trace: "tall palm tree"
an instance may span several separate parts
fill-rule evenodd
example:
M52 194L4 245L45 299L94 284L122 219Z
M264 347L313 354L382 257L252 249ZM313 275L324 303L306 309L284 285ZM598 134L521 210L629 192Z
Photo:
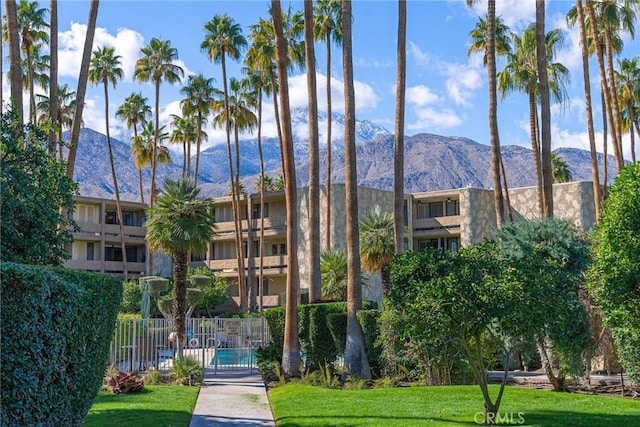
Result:
M50 13L49 36L50 65L49 68L49 98L51 101L49 107L49 117L58 117L58 57L58 23L57 0L50 0ZM58 141L55 129L51 128L49 135L49 151L53 156L55 154ZM1 104L1 96L0 98L0 106ZM1 67L0 74L1 76Z
M141 49L142 57L136 62L134 75L135 79L141 82L151 81L155 87L155 106L154 110L155 120L154 128L156 133L154 137L154 144L152 148L151 163L151 183L150 206L153 206L155 197L156 189L155 179L156 175L155 149L158 143L160 126L159 123L159 110L160 86L163 80L172 83L179 83L184 75L184 70L173 62L178 59L178 53L176 48L172 47L169 40L161 40L156 38L152 38L149 43Z
M18 117L20 127L24 123L23 110L22 87L22 72L20 54L20 40L18 24L17 9L16 2L11 0L5 0L6 19L7 23L6 35L5 39L8 43L9 47L10 80L11 88L11 102L15 107Z
M120 197L110 138L109 119L109 106L108 87L110 82L115 89L118 80L123 78L124 74L121 64L121 56L115 54L115 48L111 47L103 47L95 49L90 65L88 80L93 86L102 82L104 89L105 117L106 136L112 179L116 201L116 207L120 233L120 240L122 253L124 280L128 282L127 256L124 235L122 211L120 201Z
M116 117L126 121L126 125L128 129L133 129L133 140L137 139L138 135L137 128L138 122L143 126L147 123L147 119L151 114L151 108L148 104L148 99L142 95L142 92L130 94L118 108L115 113ZM142 167L137 167L138 171L139 191L141 199L141 203L144 203L144 195L142 175Z
M553 183L551 159L551 125L550 102L550 80L548 74L548 64L549 60L547 52L547 39L545 31L545 19L546 13L545 4L545 0L536 0L536 17L535 30L537 67L539 86L540 110L540 124L541 122L540 140L544 203L544 216L553 217Z
M326 48L326 85L327 107L327 133L326 137L327 167L326 200L325 250L331 250L331 172L332 148L331 140L332 136L331 67L331 48L332 42L340 45L342 40L341 7L341 0L317 0L315 8L314 31L316 41L324 40Z
M360 233L360 254L363 268L371 274L376 274L380 273L381 277L382 291L382 297L385 298L389 289L390 279L390 273L388 268L393 258L395 251L394 226L395 228L394 218L391 214L383 213L379 209L368 212L359 222Z
M89 12L87 28L77 87L76 92L76 107L73 116L73 122L70 134L69 146L66 163L66 176L73 179L76 158L82 120L82 113L84 108L86 89L91 58L93 42L96 27L99 4L99 0L91 0L89 8Z
M297 311L299 295L299 268L297 256L298 225L297 210L297 195L295 162L293 148L293 135L291 126L287 68L287 51L286 40L283 27L283 16L279 0L272 0L272 12L278 81L280 85L279 93L281 114L283 124L282 135L282 153L284 162L285 198L287 225L287 263L285 324L282 359L282 368L286 375L297 376L300 372L300 349L298 335Z
M551 153L553 183L564 183L572 181L572 174L569 168L566 160L561 157L556 154L558 153Z
M538 127L537 102L539 98L539 75L537 64L535 23L524 29L521 36L512 32L513 50L507 57L507 63L502 71L498 73L498 87L503 98L509 93L515 90L527 93L529 102L530 134L537 187L537 194L539 215L543 216L545 208L544 201L545 197L544 192L541 153L540 133ZM554 99L558 102L563 102L566 98L565 84L569 78L569 71L564 65L553 61L556 52L563 42L564 36L562 31L557 28L548 32L546 36L546 52L548 57L547 68L547 73L550 77L549 84Z
M190 148L192 143L196 141L198 137L197 122L197 118L194 116L185 115L187 116L171 115L172 119L171 125L173 129L169 137L169 142L176 144L182 144L183 150L183 165L182 176L190 177L190 166L188 160L190 156Z
M21 40L21 48L26 58L27 78L27 86L29 89L29 98L30 102L29 113L29 121L35 124L36 116L36 108L34 84L33 59L34 48L40 44L49 42L49 35L47 29L49 25L46 20L48 10L44 8L40 8L37 1L20 0L17 7L17 13L18 23Z
M571 19L570 11L567 16L567 22L570 24L578 22L580 38L580 42L583 70L583 79L585 98L585 105L590 152L594 198L594 205L596 216L596 222L600 217L600 204L601 200L600 189L600 183L596 145L592 106L591 89L589 65L589 50L584 11L582 0L576 0L575 12L575 18Z
M357 312L362 308L361 267L359 248L358 212L355 136L355 103L353 67L352 23L351 0L343 0L342 5L343 63L345 110L345 129L344 133L345 167L346 231L348 268L347 323L345 354L344 358L348 371L353 375L367 379L371 378L371 373L364 344L363 334L357 318Z
M197 186L202 138L203 137L202 130L207 121L207 117L210 112L210 105L220 94L219 90L213 87L216 79L210 78L205 78L202 73L196 76L189 76L187 83L180 91L185 97L180 102L183 114L186 115L194 115L197 119L197 125L195 169L193 177L194 183ZM186 162L189 175L191 174L191 154L189 146Z
M40 122L47 120L51 121L51 127L54 134L54 155L57 151L62 162L62 130L71 128L73 121L73 116L76 104L76 92L71 90L66 83L62 86L58 86L56 92L56 96L54 101L49 96L36 94L37 101L36 108L40 113L37 120ZM54 109L56 116L50 116L52 110L51 107L51 102L55 102L59 105Z
M486 63L488 75L489 103L489 118L490 138L492 179L494 198L494 203L497 228L501 228L504 221L504 206L502 194L501 173L500 165L501 161L500 142L497 115L497 98L496 75L496 27L495 0L488 0L487 5L487 16ZM470 6L477 0L466 0L467 5Z
M149 43L141 49L142 57L136 62L134 76L137 81L144 82L151 81L155 87L155 106L154 110L155 120L154 131L155 129L154 141L151 152L151 176L150 207L153 207L156 194L156 181L157 157L156 152L159 141L159 133L160 129L159 118L160 86L163 80L172 83L179 83L184 75L184 70L173 62L178 59L178 53L176 48L172 47L169 40L161 40L156 38L152 38ZM147 261L149 274L153 274L154 269L153 260L153 253L149 253Z
M636 162L635 150L634 125L638 127L638 118L635 111L640 107L640 55L630 59L618 59L618 69L615 74L617 85L617 94L621 109L624 114L622 118L622 130L630 133L630 140L631 158L632 164Z
M348 280L347 257L345 250L341 249L324 250L321 255L320 268L323 280L322 289L322 297L324 300L343 301L347 300L347 284Z
M395 251L401 254L404 250L404 129L405 107L406 77L406 0L398 0L398 31L397 54L396 99L395 128L394 151L394 209L393 218L394 240Z
M305 51L306 71L308 95L309 153L309 221L308 232L310 273L309 278L309 302L313 303L322 301L322 290L320 268L320 221L319 154L318 116L316 70L316 62L314 42L313 4L311 0L304 0L304 31Z
M155 129L152 121L146 121L142 123L142 131L133 138L131 146L131 151L134 163L139 172L139 178L141 183L141 176L143 168L150 167L152 160L152 152L155 152L155 156L156 164L171 163L170 151L162 142L169 138L169 134L165 130L164 124L158 132L158 144L155 144Z
M164 188L159 196L155 205L147 210L149 219L146 224L147 232L146 237L151 250L165 252L173 257L173 316L178 337L178 356L182 351L182 344L185 340L187 306L186 302L187 274L189 258L188 254L192 251L204 251L215 232L215 220L212 214L214 205L212 199L199 197L199 188L195 186L189 178L185 177L176 181L165 179Z
M209 21L204 24L205 36L200 45L201 50L205 51L210 61L221 64L223 80L223 104L224 124L227 146L229 174L230 182L234 182L231 145L231 124L230 119L228 85L226 63L227 57L237 61L247 44L246 40L242 34L241 26L230 17L226 14L215 16ZM241 309L245 311L247 307L246 295L241 291L246 288L246 279L242 243L242 234L239 204L239 196L235 190L235 186L232 186L232 206L234 213L235 245L238 271L238 284L240 296Z

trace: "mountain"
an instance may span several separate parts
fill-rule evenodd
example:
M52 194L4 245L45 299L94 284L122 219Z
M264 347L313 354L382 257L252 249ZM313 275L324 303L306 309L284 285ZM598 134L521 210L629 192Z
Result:
M462 137L448 137L430 134L420 134L405 137L405 188L407 192L421 192L466 187L491 188L490 147ZM394 137L384 129L369 122L358 122L357 152L359 185L388 190L393 189L393 153ZM113 188L105 136L86 127L81 133L74 179L80 183L80 193L85 196L113 198ZM218 145L201 152L199 182L204 196L215 197L228 194L229 188L227 151L225 145ZM531 150L520 146L502 146L502 152L508 184L512 188L535 185ZM122 200L140 200L138 193L138 172L133 163L128 144L112 138L112 146ZM255 181L259 173L259 160L256 140L244 140L240 142L242 180L247 191L253 191ZM566 160L575 180L591 180L590 152L572 148L560 148L555 152ZM266 174L274 177L280 174L279 144L276 138L262 140ZM295 140L296 150L296 177L299 186L306 186L308 181L308 142L301 138ZM334 143L332 153L332 182L344 182L344 156L342 143ZM157 182L160 187L165 176L180 177L182 170L182 159L177 157L172 164L158 165ZM321 183L326 181L326 147L323 142L320 154ZM150 169L142 171L146 202L150 185ZM306 123L302 114L296 110L291 124L297 126ZM615 162L610 155L608 161L610 184L615 176ZM333 120L336 124L345 119L341 114L333 114ZM603 159L599 153L600 167Z

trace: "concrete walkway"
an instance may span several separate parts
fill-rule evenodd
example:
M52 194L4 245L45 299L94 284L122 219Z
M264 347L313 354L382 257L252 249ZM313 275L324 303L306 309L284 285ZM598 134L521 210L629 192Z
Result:
M207 374L199 394L189 427L267 426L275 427L275 423L267 397L266 389L258 371L251 373L244 371L222 371L218 370L217 374Z

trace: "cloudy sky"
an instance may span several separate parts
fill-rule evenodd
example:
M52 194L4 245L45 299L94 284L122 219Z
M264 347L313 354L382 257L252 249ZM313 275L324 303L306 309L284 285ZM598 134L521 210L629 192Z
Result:
M486 9L486 1L481 1L472 9L467 8L465 0L408 0L407 47L406 134L428 133L466 137L488 145L488 124L486 71L480 54L467 55L470 31ZM153 38L168 39L179 52L178 62L187 76L201 73L215 79L218 87L222 86L221 65L211 63L199 47L204 35L203 24L218 14L228 14L240 24L247 36L251 25L266 17L270 1L126 1L102 0L100 4L94 47L113 46L121 57L124 76L115 89L110 87L111 134L126 141L130 132L112 114L129 93L141 91L153 106L154 92L151 84L135 82L133 77L135 64L140 55L140 49ZM393 131L395 100L397 16L397 1L380 0L376 1L353 1L353 40L355 89L358 119L371 121ZM569 98L564 106L552 106L552 148L569 146L588 149L583 98L583 80L577 29L567 27L565 16L574 1L547 1L546 29L559 28L565 30L565 45L556 58L571 71L571 81L567 87ZM59 1L60 77L75 89L83 47L89 3L85 1ZM525 96L513 93L499 103L500 138L503 145L515 144L530 147L528 129L528 104ZM502 0L497 2L497 12L513 32L519 32L535 19L535 0ZM84 119L85 126L101 132L105 131L103 88L99 86L88 88ZM334 45L332 49L332 94L334 112L343 110L341 51ZM180 86L164 83L160 91L161 118L167 123L171 114L179 114ZM319 110L326 110L326 46L319 42L316 46ZM305 108L307 101L306 76L296 69L290 76L291 106ZM625 45L622 57L640 56L640 42L623 35ZM264 134L275 137L272 101L267 99ZM209 145L221 143L224 137L222 131L209 128ZM229 76L241 77L240 63L230 63ZM594 63L591 70L592 90L598 89L597 68ZM595 105L597 131L601 132L601 105ZM282 2L284 8L302 9L302 2ZM9 89L5 75L2 88L7 100ZM48 7L48 2L40 1L41 7ZM340 138L340 128L332 132ZM627 141L626 158L630 154ZM498 71L504 64L498 62Z

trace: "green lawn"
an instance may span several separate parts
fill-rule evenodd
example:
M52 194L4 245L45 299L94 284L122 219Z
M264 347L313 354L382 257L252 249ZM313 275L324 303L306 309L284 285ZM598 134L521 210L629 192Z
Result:
M302 385L286 385L269 390L269 398L278 427L329 426L436 426L476 425L475 414L483 412L483 400L478 386L418 387L363 390L335 390ZM622 398L563 393L542 390L508 387L504 393L500 411L502 425L553 426L640 426L640 401ZM495 395L497 387L493 386L490 391ZM482 422L482 415L477 415L478 421Z
M84 421L83 427L125 426L148 427L188 427L200 388L183 386L156 386L148 385L140 392L121 394L115 394L107 392L100 392Z

